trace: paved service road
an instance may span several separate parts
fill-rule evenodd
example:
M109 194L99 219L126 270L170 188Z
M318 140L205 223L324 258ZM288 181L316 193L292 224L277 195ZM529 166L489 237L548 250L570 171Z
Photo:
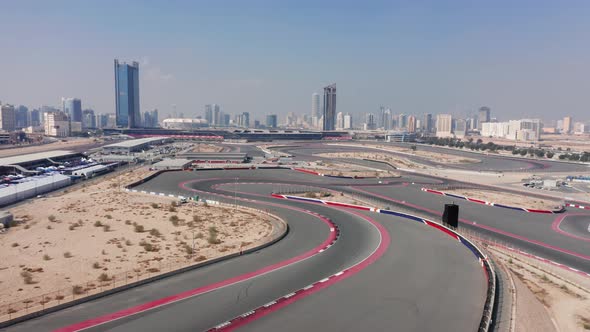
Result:
M205 330L313 283L319 282L353 266L363 268L351 269L350 275L324 288L241 327L258 331L316 329L332 331L387 329L425 331L475 331L481 318L486 291L486 280L482 268L469 250L443 233L422 224L378 214L367 214L301 202L275 199L268 196L280 181L321 186L343 186L350 180L321 178L287 170L250 170L236 171L171 172L162 174L136 189L186 195L197 190L202 196L233 203L233 197L219 197L228 189L212 187L223 184L231 188L238 177L238 182L271 182L257 185L239 184L234 190L239 204L268 209L288 222L291 230L283 240L258 252L201 268L51 314L11 327L7 331L46 331L103 316L197 288L222 283L205 293L95 326L89 330L134 331L192 331ZM340 229L340 235L334 244L327 249L276 269L268 268L315 250L330 234L330 228L321 220L303 210L318 213L330 219ZM265 273L223 285L226 280L266 268ZM367 180L359 183L374 185L376 180Z

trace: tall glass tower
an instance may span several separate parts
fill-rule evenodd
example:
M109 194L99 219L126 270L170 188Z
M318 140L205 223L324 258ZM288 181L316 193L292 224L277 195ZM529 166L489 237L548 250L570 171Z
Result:
M322 130L326 131L331 130L335 130L336 110L336 84L334 83L324 88L324 92L323 123Z
M134 61L131 65L126 63L119 63L118 59L114 59L115 88L116 114L116 127L136 128L141 127L141 116L139 102L139 63Z

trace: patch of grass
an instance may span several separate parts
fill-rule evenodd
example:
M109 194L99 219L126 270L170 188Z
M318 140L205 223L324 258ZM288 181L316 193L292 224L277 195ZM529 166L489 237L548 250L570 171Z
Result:
M24 229L29 229L30 228L30 224L29 226L28 224L24 226Z
M70 258L74 256L68 251L63 254L64 258Z
M50 222L54 222L58 219L53 215L49 215L48 218L48 219Z
M150 235L157 237L160 237L161 235L161 234L158 229L154 228L150 230Z
M132 224L130 220L125 220L125 224L127 225L131 225Z
M95 227L102 227L103 225L101 221L96 221L94 224Z
M196 234L195 238L198 239L202 239L204 237L203 233L200 232Z
M92 265L93 268L96 269L100 269L101 267L100 263L98 262L94 262Z
M48 254L46 254L43 256L43 260L48 261L52 259Z
M109 275L105 273L101 273L98 278L98 281L103 282L105 282L110 280L112 279L108 276Z
M548 282L549 280L549 279L544 273L541 278L544 282Z
M131 240L126 240L125 243L127 246L131 246L132 244Z
M76 285L72 287L72 293L78 295L83 294L84 292L84 290L82 286Z
M155 209L159 208L160 207L159 204L155 203L151 203L151 207Z
M109 214L108 214L104 216L106 219L112 219L112 216Z
M46 225L48 226L46 227L49 231L50 230L54 228L50 225Z
M196 215L193 215L193 222L199 223L202 222L202 218L201 220L200 216Z
M141 233L145 231L144 226L142 225L136 224L134 227L134 231L138 233Z
M14 244L13 242L11 246L14 247L18 247L19 245L19 244L15 242Z
M110 227L112 226L106 224L104 225L103 226L103 230L104 232L108 232L110 231Z
M155 252L159 251L159 248L156 246L150 243L143 241L138 244L143 247L146 252Z
M34 284L36 283L33 279L32 273L28 271L22 271L20 274L23 279L24 283L27 284Z

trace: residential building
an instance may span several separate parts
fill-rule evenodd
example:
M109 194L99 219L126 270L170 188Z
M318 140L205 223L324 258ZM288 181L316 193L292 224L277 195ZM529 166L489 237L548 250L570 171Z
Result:
M321 117L320 116L320 95L317 93L313 93L312 96L312 103L311 116L317 118Z
M353 122L352 115L348 113L346 113L343 117L343 129L353 129Z
M467 132L467 121L463 119L457 119L455 122L453 133L456 138L463 138L466 136Z
M334 83L324 88L324 100L323 115L322 130L327 131L335 129L336 105L336 84Z
M41 114L39 109L33 109L30 113L30 121L29 125L33 127L37 127L40 126L42 121L41 118L40 114Z
M66 113L61 111L56 112L48 112L44 114L44 127L45 135L49 136L60 137L66 137L71 135L70 121Z
M204 117L208 124L211 125L213 124L213 109L211 104L206 104L205 107Z
M335 123L336 130L340 130L344 129L344 116L342 112L338 112L336 118L336 125Z
M407 119L407 131L411 133L415 133L416 131L417 126L416 121L416 117L412 115L409 115Z
M448 114L438 114L436 120L436 136L439 137L453 137L452 126L452 115Z
M15 131L16 127L16 115L15 106L8 104L4 104L0 106L0 130L8 132Z
M116 127L133 128L139 128L141 125L140 100L139 95L139 62L131 62L133 64L121 63L116 59L114 61L115 87L116 115Z
M572 118L571 116L567 116L563 118L563 122L562 133L567 134L573 133L572 132Z

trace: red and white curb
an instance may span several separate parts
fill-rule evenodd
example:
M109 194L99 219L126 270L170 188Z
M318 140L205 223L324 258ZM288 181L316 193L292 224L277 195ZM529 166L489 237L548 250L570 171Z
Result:
M568 207L578 208L579 209L590 210L590 206L575 204L569 203L564 204Z
M562 207L559 209L554 210L540 209L534 209L518 207L511 206L482 200L464 196L431 189L427 188L421 188L421 190L428 193L440 195L469 201L470 202L476 203L484 205L520 211L531 213L552 214L561 213L566 210Z

